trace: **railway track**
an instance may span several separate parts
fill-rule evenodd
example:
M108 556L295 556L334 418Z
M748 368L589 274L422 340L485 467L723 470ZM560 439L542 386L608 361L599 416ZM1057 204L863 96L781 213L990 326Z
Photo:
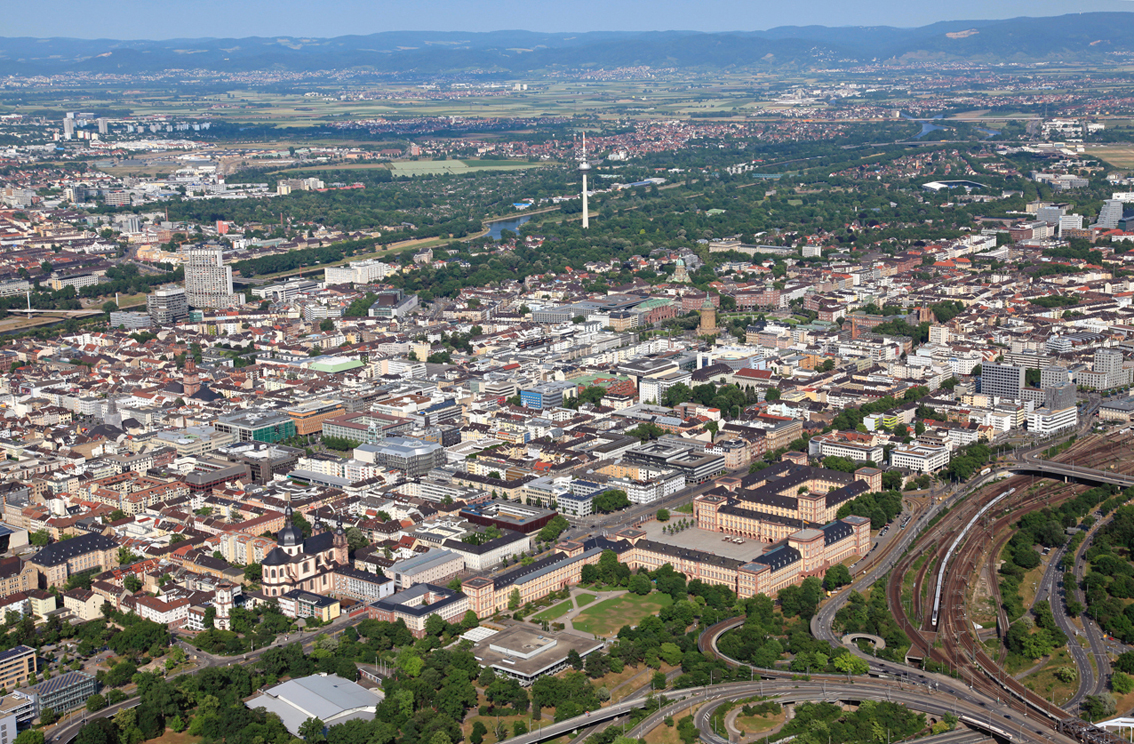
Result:
M997 617L996 635L1001 641L1001 647L997 656L997 665L1003 665L1007 655L1007 650L1003 643L1009 624L1007 613L1004 608L999 583L996 579L998 568L999 557L1012 536L1012 532L1007 530L995 538L991 548L987 551L985 564L983 569L989 578L989 590L996 609Z
M956 509L926 533L892 573L887 587L888 599L896 620L911 641L911 654L918 653L957 674L973 689L997 699L1000 703L1023 712L1029 707L1042 713L1054 726L1067 715L1065 711L1027 689L1024 685L1003 671L998 660L992 659L974 634L964 606L966 590L978 568L986 548L992 547L986 566L994 566L1004 545L1011 536L1011 527L1023 514L1053 504L1045 493L1029 494L1023 489L1027 478L1015 477L997 484L997 490L1018 490L977 519L964 541L959 544L945 571L937 626L933 627L931 617L926 628L924 607L921 614L924 623L917 625L906 613L901 598L903 579L917 557L932 547L939 563L944 558L941 548L944 536L957 533L978 516L981 500L973 499L970 507ZM925 568L932 562L927 560L917 573L912 589L919 608L923 582L935 574ZM1006 619L1001 615L1001 633Z
M929 622L931 603L926 607L929 594L933 589L935 584L935 579L932 572L937 562L927 558L917 571L911 586L910 617L921 619L923 623ZM931 552L926 553L927 557L934 555L941 547L939 543L929 546Z

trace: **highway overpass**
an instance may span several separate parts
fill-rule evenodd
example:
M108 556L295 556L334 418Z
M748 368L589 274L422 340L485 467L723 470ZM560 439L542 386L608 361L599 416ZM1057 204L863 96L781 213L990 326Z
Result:
M1014 472L1022 474L1033 474L1057 479L1072 480L1089 483L1115 485L1123 489L1134 487L1134 476L1126 475L1119 473L1044 460L1026 459L1011 467Z

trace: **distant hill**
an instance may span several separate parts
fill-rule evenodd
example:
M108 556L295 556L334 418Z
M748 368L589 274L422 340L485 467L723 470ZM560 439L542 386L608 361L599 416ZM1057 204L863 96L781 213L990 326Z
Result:
M184 39L154 41L0 38L0 74L47 74L69 72L146 73L170 69L203 69L225 72L260 70L309 71L358 68L413 77L452 73L492 75L527 74L564 69L642 66L710 70L823 66L874 61L961 60L992 62L1058 61L1097 62L1112 59L1115 52L1134 52L1134 13L1086 13L1053 17L984 21L950 21L917 28L869 27L783 27L757 32L705 33L682 31L639 33L635 32L545 33L506 30L487 33L433 32L394 32L323 39L286 38Z

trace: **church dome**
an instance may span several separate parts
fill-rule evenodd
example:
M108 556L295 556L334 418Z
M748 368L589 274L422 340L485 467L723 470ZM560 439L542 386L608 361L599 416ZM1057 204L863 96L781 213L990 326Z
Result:
M280 547L293 547L301 545L303 541L303 536L301 530L292 524L289 524L277 534L277 542Z
M273 566L286 565L288 562L288 555L278 548L275 548L267 554L262 562L262 566Z

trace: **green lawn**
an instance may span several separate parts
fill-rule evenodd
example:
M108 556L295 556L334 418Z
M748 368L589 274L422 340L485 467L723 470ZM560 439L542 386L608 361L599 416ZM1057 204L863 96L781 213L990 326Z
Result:
M1065 683L1055 676L1055 671L1062 667L1075 668L1073 660L1065 648L1060 648L1045 665L1022 680L1024 685L1043 697L1054 700L1055 704L1061 705L1073 696L1078 684L1077 680L1072 683Z
M583 593L576 596L575 598L576 604L580 607L584 606L596 599L595 595Z
M758 733L766 731L784 723L786 716L782 710L780 714L765 716L746 716L740 715L736 718L735 723L736 728L747 734Z
M391 168L396 176L415 176L426 175L449 174L467 171L468 167L464 162L457 160L449 161L398 161L391 164Z
M672 599L669 595L655 592L643 597L638 595L628 594L602 601L582 612L572 621L575 629L600 636L612 636L624 625L634 626L647 616L655 614L663 608L672 604Z
M535 615L533 619L540 621L550 621L558 618L570 611L573 607L571 601L567 600L556 605Z

